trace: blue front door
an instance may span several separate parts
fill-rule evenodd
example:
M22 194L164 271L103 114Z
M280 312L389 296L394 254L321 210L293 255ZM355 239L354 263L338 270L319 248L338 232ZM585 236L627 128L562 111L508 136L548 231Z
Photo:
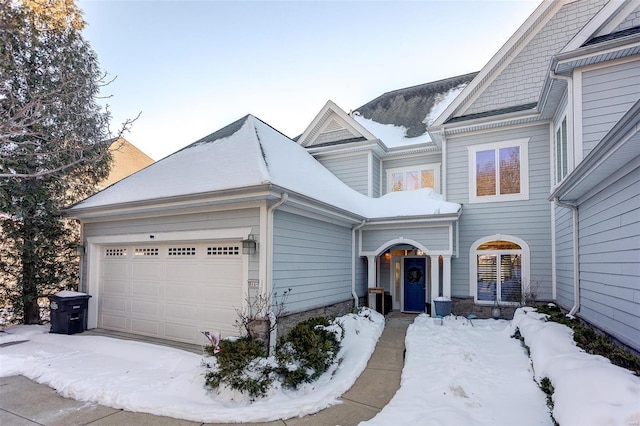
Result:
M426 266L426 258L404 258L404 311L424 312L425 308Z

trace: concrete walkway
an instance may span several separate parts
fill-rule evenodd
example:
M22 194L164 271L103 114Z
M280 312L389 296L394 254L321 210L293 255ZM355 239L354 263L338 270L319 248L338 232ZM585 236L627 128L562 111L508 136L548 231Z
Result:
M147 425L195 426L204 424L143 413L135 413L61 397L50 387L36 383L22 376L0 377L0 426L42 425L53 426L90 425L94 426ZM401 374L404 362L404 342L407 326L412 323L416 315L392 313L387 316L386 325L366 368L353 386L341 399L342 403L309 416L265 423L250 423L255 426L303 426L307 425L320 426L351 426L372 418L388 403L399 387Z

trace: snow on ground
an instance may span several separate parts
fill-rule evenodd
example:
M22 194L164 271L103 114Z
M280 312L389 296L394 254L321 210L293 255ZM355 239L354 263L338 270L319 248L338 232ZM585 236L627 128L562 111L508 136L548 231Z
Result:
M515 313L512 328L518 327L530 350L537 381L547 376L551 381L555 389L553 396L554 405L553 416L561 426L580 425L640 425L640 378L634 375L630 371L611 364L607 358L587 353L575 345L571 329L558 323L541 321L542 315L529 308L522 308Z
M201 422L261 422L310 414L337 403L340 396L349 389L364 369L384 326L384 318L375 311L368 316L350 314L340 318L346 332L338 356L342 361L324 374L314 384L306 384L296 391L275 387L266 398L252 404L237 404L221 398L205 387L203 356L191 352L139 342L79 334L73 335L48 334L49 327L32 326L12 328L0 334L0 344L17 340L30 341L0 348L0 376L22 375L33 380L50 386L66 397L136 412L143 412Z
M545 394L537 387L534 378L550 377L555 388L553 414L562 426L583 425L640 425L640 379L627 370L612 365L605 358L586 354L574 345L570 328L543 320L541 315L526 308L517 311L513 321L475 319L472 323L465 318L450 316L441 320L422 315L408 328L406 340L406 360L402 375L401 387L387 406L375 417L362 425L414 424L427 425L552 425ZM337 403L340 396L350 388L365 367L384 326L382 316L374 312L370 319L353 315L343 317L345 335L339 356L343 361L315 382L295 392L274 387L268 398L252 404L231 403L204 387L203 357L189 352L143 343L93 336L47 334L48 326L18 326L0 333L0 344L23 340L27 342L0 347L0 376L22 375L55 388L63 396L133 411L139 411L203 422L259 422L310 414ZM520 341L511 337L518 327L530 348L533 367Z
M473 324L463 317L448 316L442 320L421 314L408 329L406 340L407 351L401 381L401 388L387 406L373 419L360 424L369 426L399 424L440 425L552 425L544 394L533 381L533 372L527 355L519 340L510 338L510 322L505 320L473 320Z

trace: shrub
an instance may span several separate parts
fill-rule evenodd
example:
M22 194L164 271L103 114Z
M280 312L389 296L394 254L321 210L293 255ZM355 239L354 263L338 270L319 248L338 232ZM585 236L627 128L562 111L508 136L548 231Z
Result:
M322 317L308 319L297 324L287 335L280 339L276 351L276 358L278 362L278 372L281 376L285 386L295 388L301 384L315 380L331 366L335 359L340 348L340 341L343 331L340 325ZM340 336L336 335L329 327L339 327Z
M267 361L266 354L262 343L249 337L245 337L234 341L222 340L219 345L220 351L214 354L214 346L206 347L207 352L215 357L217 361L217 367L206 373L206 384L214 388L224 385L247 394L253 399L265 396L268 389L274 379L273 368Z

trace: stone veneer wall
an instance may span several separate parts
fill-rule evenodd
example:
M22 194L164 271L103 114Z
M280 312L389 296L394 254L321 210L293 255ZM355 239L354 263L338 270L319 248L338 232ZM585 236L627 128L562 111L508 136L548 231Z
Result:
M354 306L353 299L349 299L349 300L341 302L335 304L306 311L292 314L278 318L278 337L286 335L297 323L313 317L326 317L331 318L341 316L351 311Z

